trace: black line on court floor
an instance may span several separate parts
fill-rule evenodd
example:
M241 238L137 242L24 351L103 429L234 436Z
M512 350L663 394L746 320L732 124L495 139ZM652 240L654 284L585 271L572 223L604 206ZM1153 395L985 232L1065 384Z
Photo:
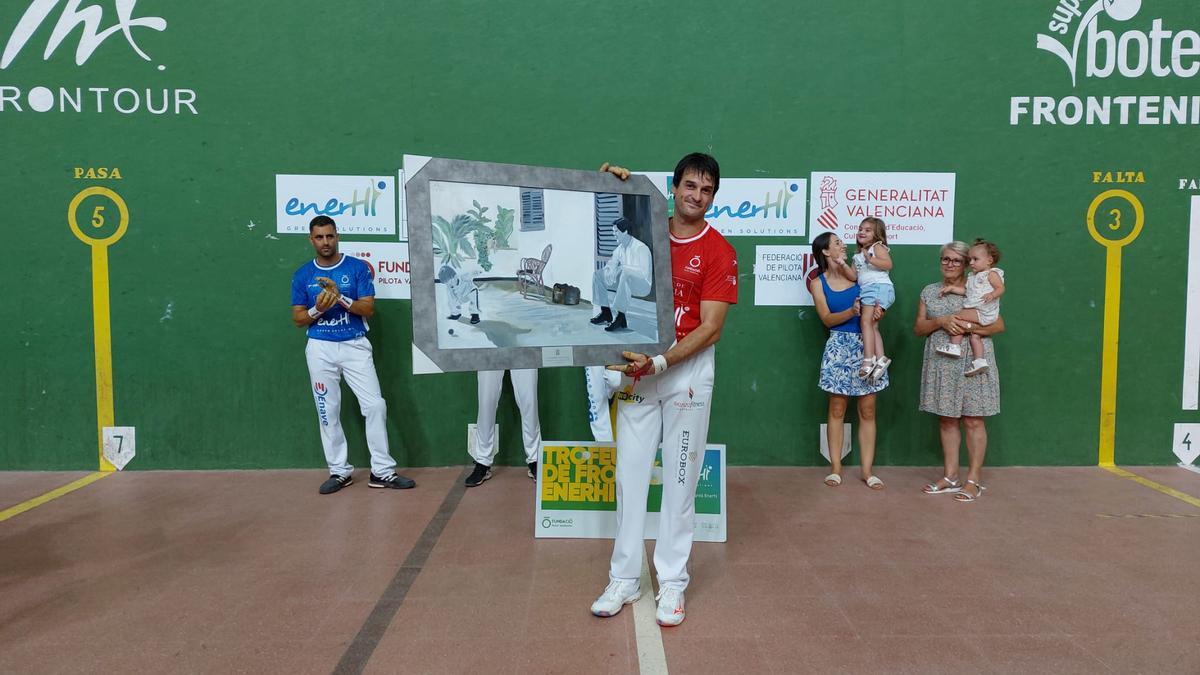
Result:
M423 568L449 520L455 511L465 491L464 481L471 467L466 467L454 482L439 508L428 523L412 549L381 596L370 614L332 671L336 675L358 674L362 672L384 634L397 613L413 583Z

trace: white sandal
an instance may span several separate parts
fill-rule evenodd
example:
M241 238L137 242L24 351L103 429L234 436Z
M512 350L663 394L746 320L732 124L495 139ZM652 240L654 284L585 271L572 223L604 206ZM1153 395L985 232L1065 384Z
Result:
M866 378L873 382L878 381L886 372L893 360L885 356L882 356L877 359L874 367Z
M832 473L825 477L824 481L825 485L831 487L835 487L840 486L842 480L840 474Z
M979 499L987 488L984 486L972 480L967 479L966 483L975 486L977 489L977 494L972 494L966 491L965 485L955 496L954 499L961 502L972 502Z
M873 490L883 490L886 486L883 481L874 475L870 475L865 481L866 485Z
M938 481L926 484L922 489L924 494L929 494L958 493L961 489L961 483L957 478L953 479L948 476L945 476ZM946 487L939 487L937 483L943 480L949 485Z
M874 370L877 364L875 357L865 357L858 372L858 376L864 378L868 378Z

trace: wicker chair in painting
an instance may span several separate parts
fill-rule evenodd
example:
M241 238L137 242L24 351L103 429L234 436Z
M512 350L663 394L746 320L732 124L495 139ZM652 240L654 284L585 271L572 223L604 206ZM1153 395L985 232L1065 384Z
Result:
M522 258L517 275L520 290L523 297L527 297L528 289L531 284L537 285L539 293L544 297L545 289L543 274L552 252L552 244L548 244L543 251L540 258Z

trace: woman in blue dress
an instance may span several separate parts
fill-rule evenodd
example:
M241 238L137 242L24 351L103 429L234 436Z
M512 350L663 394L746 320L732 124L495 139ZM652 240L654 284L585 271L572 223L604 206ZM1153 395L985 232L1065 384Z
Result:
M868 487L878 490L885 488L883 481L873 474L876 432L876 393L886 388L889 382L887 372L874 381L858 375L864 357L859 317L861 310L858 285L853 281L853 270L847 265L845 244L833 233L823 233L812 242L812 250L820 274L808 282L818 316L831 331L823 353L818 386L829 394L827 436L832 472L824 479L827 486L835 487L841 484L841 452L844 436L844 420L849 398L857 398L861 476Z

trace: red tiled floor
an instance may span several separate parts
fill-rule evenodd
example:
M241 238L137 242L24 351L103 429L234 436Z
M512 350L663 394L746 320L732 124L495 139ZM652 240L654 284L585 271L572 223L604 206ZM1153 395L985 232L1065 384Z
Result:
M1191 562L1200 558L1200 517L1200 509L1097 468L988 469L984 499L969 505L918 491L938 470L880 467L887 491L873 493L851 477L838 489L824 487L822 469L729 468L729 542L694 546L685 624L661 632L668 665L674 672L1031 672L1200 673L1200 650L1195 650ZM110 477L0 524L0 669L21 672L330 672L354 639L463 470L456 468L410 470L420 487L404 492L370 490L360 483L329 497L315 494L324 472L134 472ZM502 468L483 486L466 491L367 663L369 672L637 672L633 611L604 620L590 616L588 606L605 585L611 541L533 539L533 485L519 468ZM1200 497L1200 476L1159 466L1132 471ZM11 486L32 484L25 473L0 475L0 495L16 495ZM36 474L48 490L83 474Z

